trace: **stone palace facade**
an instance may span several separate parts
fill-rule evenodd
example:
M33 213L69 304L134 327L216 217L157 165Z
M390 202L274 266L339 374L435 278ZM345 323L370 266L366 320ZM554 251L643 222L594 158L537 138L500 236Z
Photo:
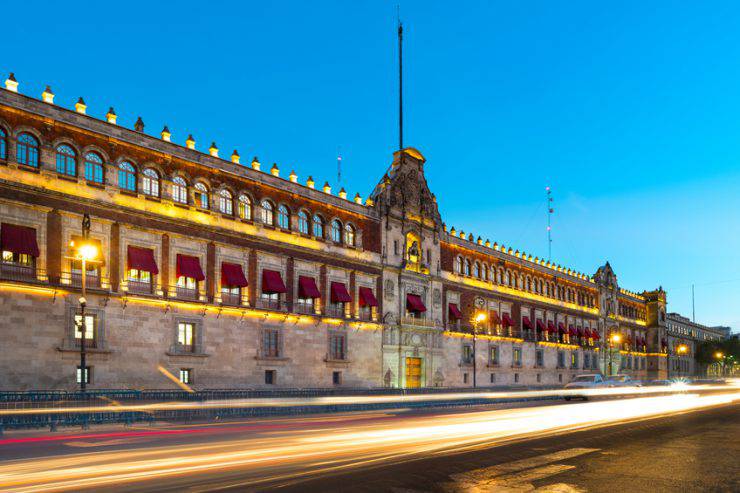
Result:
M203 153L190 135L183 146L173 142L166 126L158 137L147 134L140 118L131 130L119 125L112 107L103 119L90 116L82 99L70 110L56 105L50 87L38 99L21 93L12 74L0 91L0 302L0 390L73 389L85 374L91 388L174 388L178 380L195 388L496 386L503 385L558 385L583 372L627 373L636 378L665 378L667 368L666 295L662 289L637 293L622 290L608 262L590 276L445 226L424 175L425 158L413 147L394 152L390 167L367 199L319 185L253 159L243 163L236 151L224 160L215 142ZM90 216L89 241L101 255L83 271L73 246L81 242L83 215ZM87 353L87 373L79 368L79 345L84 336ZM86 283L86 311L82 318L79 304L83 275Z

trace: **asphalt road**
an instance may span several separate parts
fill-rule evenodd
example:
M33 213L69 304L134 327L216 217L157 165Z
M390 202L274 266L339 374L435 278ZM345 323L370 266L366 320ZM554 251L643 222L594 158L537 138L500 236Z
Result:
M12 432L0 438L0 491L271 491L366 491L370 492L459 491L629 491L740 491L738 467L740 429L738 393L734 389L722 395L683 394L603 401L531 403L525 406L503 405L464 409L354 413L183 425L161 423L152 427L97 427L84 432L69 429L56 432Z
M299 482L287 482L265 485L266 489L279 489L284 492L346 492L350 484L353 492L522 492L527 491L550 492L740 492L740 405L735 405L627 424L594 429L493 447L473 452L413 461Z

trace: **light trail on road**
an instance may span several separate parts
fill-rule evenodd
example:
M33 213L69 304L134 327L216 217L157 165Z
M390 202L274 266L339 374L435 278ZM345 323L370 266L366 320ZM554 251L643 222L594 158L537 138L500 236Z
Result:
M390 461L399 461L485 447L548 434L613 424L736 403L740 402L740 390L735 387L724 387L724 392L699 395L691 393L567 404L492 410L458 411L446 414L389 416L377 413L362 421L356 418L362 414L329 417L326 423L318 419L292 418L286 421L294 424L290 429L272 428L262 432L223 430L216 426L207 428L210 432L178 436L178 443L169 443L170 435L144 438L134 432L117 434L116 440L77 436L66 444L70 447L91 447L96 451L62 455L11 460L15 444L4 445L0 450L5 461L0 466L0 487L2 491L25 492L58 491L126 487L133 490L141 490L153 485L184 486L194 481L209 481L208 489L220 486L249 488L262 483L299 478ZM50 454L45 448L39 454Z
M585 397L645 396L653 394L664 394L678 390L685 392L692 391L706 391L727 390L728 386L740 388L740 381L731 381L727 384L707 385L691 385L683 384L671 386L641 387L619 387L579 389L524 390L485 392L464 392L429 394L391 395L354 395L317 397L226 399L220 400L160 402L141 404L102 403L98 405L0 409L0 415L56 414L82 413L103 411L110 412L141 412L244 408L345 405L403 403L481 400L500 401L510 399L528 399L566 397L578 398Z

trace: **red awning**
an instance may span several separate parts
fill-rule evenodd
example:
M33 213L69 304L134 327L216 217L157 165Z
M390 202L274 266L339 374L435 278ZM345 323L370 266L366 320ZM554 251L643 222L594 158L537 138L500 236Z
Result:
M244 287L248 286L248 282L245 276L241 265L232 263L222 262L222 277L221 282L222 286L235 287Z
M376 307L378 306L378 302L371 288L365 287L359 287L359 302L360 306L367 306Z
M299 282L298 297L302 299L310 299L321 298L321 295L314 278L306 276L299 276Z
M458 320L462 319L462 314L459 309L456 303L449 303L448 307L448 311L450 319L454 320Z
M515 326L509 314L504 312L503 317L503 326L507 328Z
M177 254L176 261L176 277L183 277L192 278L198 281L204 281L205 276L201 268L199 260L197 257L179 254Z
M548 321L547 324L548 332L553 333L557 332L553 321Z
M501 322L500 318L498 314L495 310L491 312L492 314L491 316L493 323L497 325L501 323Z
M331 282L331 302L336 303L344 303L351 302L352 298L348 292L346 287L344 283L338 282Z
M584 333L584 337L589 338L593 337L592 336L592 334L589 328L585 328Z
M264 269L262 275L262 292L266 294L271 294L286 293L287 291L286 287L282 279L280 272L272 270Z
M569 330L568 328L569 335L573 337L578 336L578 332L574 326L573 325L569 325Z
M533 327L530 319L526 316L524 316L523 319L522 318L524 328L531 330L533 329Z
M408 310L416 312L425 312L426 308L420 296L415 294L407 294L406 299L406 305Z
M39 257L40 253L36 238L36 232L35 228L5 223L0 226L0 247L2 251L9 251L16 254L26 254L35 257Z
M591 332L592 338L596 340L598 340L600 339L600 335L599 334L598 329L593 329Z
M537 331L542 332L546 331L546 327L543 321L539 319L536 322Z
M584 336L588 337L581 326L577 326L576 328L577 334L578 335L582 337Z
M559 322L558 325L558 332L561 333L566 333L566 330L564 324L561 322Z
M154 256L154 252L152 249L142 248L130 245L127 247L128 269L134 269L151 273L152 274L158 274L159 272Z

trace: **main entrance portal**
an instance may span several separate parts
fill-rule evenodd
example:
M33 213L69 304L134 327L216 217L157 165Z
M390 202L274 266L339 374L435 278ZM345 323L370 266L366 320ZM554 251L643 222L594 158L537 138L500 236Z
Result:
M406 360L406 388L419 388L421 385L421 358L407 357Z

